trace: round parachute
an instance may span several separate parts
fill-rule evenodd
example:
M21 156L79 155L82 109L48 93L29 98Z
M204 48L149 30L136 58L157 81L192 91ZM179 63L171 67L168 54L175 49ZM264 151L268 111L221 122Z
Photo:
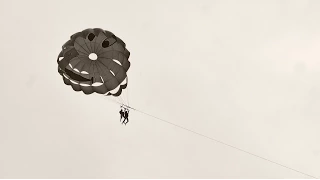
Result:
M125 43L111 32L97 28L87 29L72 35L70 39L62 46L62 50L59 55L57 60L59 73L62 77L65 84L71 86L76 91L81 91L86 94L90 94L95 93L115 96L119 96L121 94L122 90L126 88L128 83L127 72L130 66L129 58L130 53L126 48Z

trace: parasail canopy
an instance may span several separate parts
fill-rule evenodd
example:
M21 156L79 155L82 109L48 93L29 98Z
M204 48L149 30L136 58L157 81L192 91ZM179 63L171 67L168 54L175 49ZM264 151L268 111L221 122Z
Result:
M130 53L126 48L126 44L118 37L111 32L98 28L91 29L87 29L72 35L70 39L63 46L57 60L59 73L62 77L65 84L71 86L74 91L81 91L86 94L96 93L117 96L121 94L122 90L126 88L128 83L127 72L130 66L129 58Z

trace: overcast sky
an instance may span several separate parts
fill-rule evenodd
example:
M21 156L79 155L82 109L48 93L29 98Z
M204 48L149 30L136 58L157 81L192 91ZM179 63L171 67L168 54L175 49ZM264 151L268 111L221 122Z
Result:
M100 95L85 95L65 85L57 71L56 60L63 44L75 33L88 28L102 28L108 30L123 39L131 53L128 90L130 105L142 111L242 149L313 176L320 177L320 13L320 1L302 0L218 1L210 0L106 1L80 1L0 0L1 72L0 155L0 178L311 178L196 135L135 111L130 112L130 122L125 126L119 122L119 106Z

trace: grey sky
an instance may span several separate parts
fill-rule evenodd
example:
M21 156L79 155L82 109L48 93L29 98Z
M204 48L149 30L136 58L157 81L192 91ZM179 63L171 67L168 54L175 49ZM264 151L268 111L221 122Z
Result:
M131 54L130 59L132 65L129 71L129 95L130 105L143 111L235 146L314 176L320 177L320 78L320 1L313 0L215 1L211 0L177 1L75 1L1 1L0 3L0 19L3 25L0 31L2 59L0 63L2 76L0 126L0 178L304 178L308 177L208 140L134 111L130 115L130 123L125 127L119 123L119 107L99 95L86 95L73 91L70 86L65 86L57 70L56 59L63 43L74 33L87 28L102 28L111 31L124 40Z

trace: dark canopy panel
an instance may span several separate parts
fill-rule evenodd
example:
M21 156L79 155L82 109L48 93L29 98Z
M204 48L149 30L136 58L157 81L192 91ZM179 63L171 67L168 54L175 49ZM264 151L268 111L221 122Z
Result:
M62 46L62 50L59 55L57 60L59 73L63 78L64 83L71 86L76 91L81 91L86 94L91 94L95 92L100 94L104 94L116 96L120 95L123 89L127 88L127 84L122 84L126 82L127 72L130 67L129 57L130 53L126 48L126 44L121 39L110 32L99 28L95 28L93 29L87 29L72 35L70 39ZM111 91L119 87L119 89L116 93L112 94ZM90 57L93 52L96 57L94 59Z

